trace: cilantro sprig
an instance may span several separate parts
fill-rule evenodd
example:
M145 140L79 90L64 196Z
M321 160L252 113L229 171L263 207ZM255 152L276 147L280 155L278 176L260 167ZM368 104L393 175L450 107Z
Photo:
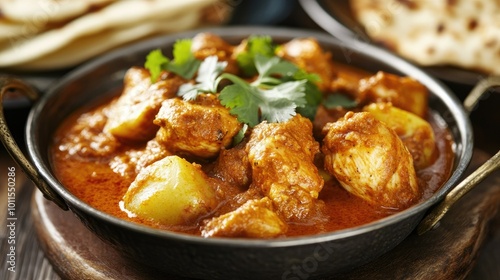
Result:
M195 58L191 51L192 39L181 39L176 42L173 47L173 60L170 59L163 54L160 49L153 50L146 56L145 68L150 71L152 81L156 82L162 71L166 70L173 72L186 79L191 79L197 72L201 62Z
M194 100L201 93L217 93L223 79L232 82L220 91L219 97L221 104L229 108L231 113L237 116L239 121L250 127L252 127L265 120L269 122L283 122L294 116L297 112L312 119L321 100L322 95L315 84L320 78L316 75L307 73L299 68L294 64L275 55L276 47L269 36L252 36L247 39L246 49L237 56L238 65L247 77L254 77L253 81L249 82L241 77L228 73L224 73L227 62L221 61L215 56L211 56L202 61L196 59L191 51L191 39L180 40L174 44L172 60L164 56L160 50L154 50L147 56L145 66L150 71L152 82L156 81L164 70L173 72L189 80L196 76L194 82L183 84L177 94L187 100Z
M254 59L256 68L259 74L253 82L248 82L238 76L228 73L222 73L224 62L218 62L216 56L212 56L208 57L201 63L196 80L197 84L190 84L181 87L178 94L186 100L190 100L195 99L198 94L203 92L216 93L218 85L224 80L230 80L232 84L224 87L220 92L219 97L221 104L229 108L231 113L237 116L239 121L252 127L264 120L271 122L282 122L287 120L296 114L296 108L305 106L307 103L305 96L305 85L308 80L292 81L283 81L278 78L280 76L286 76L291 77L299 69L293 64L283 60L275 56L270 58L260 55L256 55Z
M262 88L254 84L242 83L240 78L231 74L224 74L220 77L231 80L234 84L225 87L220 93L219 97L221 104L229 108L231 113L237 116L239 121L247 124L252 127L265 120L272 122L283 122L293 117L296 113L296 108L304 106L306 102L305 97L305 81L296 81L283 83L267 89Z
M274 61L267 65L273 65L272 70L266 67L265 63L259 63L265 67L262 69L257 69L257 64L265 59L274 60L280 60L275 54L280 46L275 44L270 36L250 36L246 41L246 46L245 50L237 55L237 61L240 68L246 76L253 76L259 74L259 77L255 83L263 83L261 84L272 83L277 84L292 81L308 80L305 84L305 94L306 104L295 109L303 116L313 120L316 114L317 109L322 100L322 94L315 84L320 81L319 75L308 73L302 69L298 69L295 65L287 61L282 60L274 66ZM278 71L281 77L277 78L265 74L267 69L274 71L281 67L286 71Z
M330 109L338 107L340 107L348 109L356 107L358 105L356 101L347 97L347 96L338 93L336 94L331 94L326 97L323 102L323 104L326 108Z
M249 37L246 41L246 50L238 54L236 59L239 66L243 72L247 76L252 76L258 73L254 63L255 56L258 54L264 56L270 57L274 56L276 47L273 42L271 36L256 36L254 35Z

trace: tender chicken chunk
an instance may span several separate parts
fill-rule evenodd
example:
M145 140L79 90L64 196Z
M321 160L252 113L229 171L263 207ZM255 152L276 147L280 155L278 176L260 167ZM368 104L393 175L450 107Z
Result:
M159 142L166 146L171 151L186 155L204 158L210 158L216 156L220 151L222 147L227 147L231 145L233 137L238 133L242 126L239 122L236 117L230 114L227 108L222 106L215 95L208 94L206 95L200 95L195 102L189 102L176 98L165 100L154 122L161 127L156 136Z
M359 104L364 105L377 102L391 102L394 106L413 113L422 118L426 118L427 114L428 100L428 92L425 86L410 77L402 77L380 71L375 75L360 81L359 86L359 95L356 100Z
M321 139L324 137L323 132L324 127L327 123L336 121L345 115L349 110L340 106L333 108L327 108L322 104L320 104L317 109L313 122L313 131L315 139Z
M245 147L246 142L243 142L230 149L222 149L217 159L210 170L210 175L214 177L218 178L234 187L241 189L247 188L251 181L251 168L248 160L248 156Z
M64 138L57 141L64 144L59 145L58 148L61 151L67 151L68 155L75 155L83 157L88 157L105 158L111 156L122 144L111 134L103 132L104 127L107 121L107 111L109 108L105 106L100 107L95 109L78 117L74 126L65 134Z
M325 167L340 183L346 190L370 203L384 207L401 209L408 206L420 197L420 193L416 175L411 155L394 131L367 112L356 113L348 112L343 119L326 126L328 132L323 141L322 151L325 155Z
M212 219L205 225L202 231L202 236L207 237L212 237L216 236L221 237L238 237L261 238L271 238L276 237L286 232L287 228L287 224L273 211L273 206L271 200L266 197L265 198L248 200L245 204L233 211Z
M122 94L114 105L112 106L108 115L108 121L103 131L111 134L120 139L124 139L130 141L146 141L153 138L158 128L153 121L161 106L161 103L166 99L175 96L179 86L183 83L182 79L176 76L172 76L166 80L161 80L151 85L150 73L144 68L133 67L127 71L124 80L124 89Z
M431 125L425 120L412 113L406 111L395 107L388 103L373 103L364 107L363 110L369 112L377 119L383 122L389 127L395 131L408 149L413 158L414 166L417 171L429 166L435 161L438 155L434 134Z
M200 33L192 39L192 43L191 50L196 58L200 60L203 60L208 57L214 55L218 57L218 61L225 61L228 63L225 69L225 72L236 74L238 73L239 69L235 56L233 54L235 47L231 45L225 41L220 37L214 34L210 33Z
M247 145L248 156L252 169L252 184L256 187L261 189L262 193L271 199L279 214L285 217L287 221L297 221L311 216L316 210L318 193L322 189L324 182L314 163L315 156L319 151L319 145L312 136L312 125L309 119L298 115L283 123L268 123L264 122L254 127Z
M301 38L292 40L282 45L277 51L277 55L296 64L299 67L309 73L317 74L321 79L317 84L318 88L322 91L328 90L334 77L333 66L332 64L331 53L324 51L316 40L312 38Z
M119 154L110 161L109 165L114 172L119 174L124 177L135 178L138 173L145 167L171 154L166 148L155 140L157 139L153 139L147 142L145 148L135 149L131 149L122 154Z
M330 92L335 93L340 93L348 95L351 99L355 99L359 94L359 82L363 79L372 76L372 73L356 68L343 64L334 64L335 77L330 86Z

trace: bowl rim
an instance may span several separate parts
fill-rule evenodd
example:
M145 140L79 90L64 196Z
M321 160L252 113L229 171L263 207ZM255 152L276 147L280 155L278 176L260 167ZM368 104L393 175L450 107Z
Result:
M26 128L26 144L28 153L40 175L66 202L72 211L76 209L113 225L157 237L203 245L256 248L284 247L299 246L338 240L370 232L402 221L416 214L425 212L429 208L443 198L446 193L452 189L463 174L471 159L473 150L473 131L469 118L457 97L443 84L416 66L380 48L361 42L343 42L326 33L313 30L298 28L257 26L233 26L229 27L215 27L202 28L154 38L142 41L107 53L94 59L71 71L53 84L32 108L28 116ZM127 221L121 219L96 209L78 198L67 190L58 180L52 172L50 166L45 165L41 153L42 147L37 146L36 124L38 117L43 111L49 100L57 97L58 90L70 81L104 63L144 49L175 42L178 38L190 38L201 32L210 32L223 36L236 36L243 37L252 34L264 34L289 38L302 37L314 37L320 42L326 42L344 47L348 49L374 58L381 61L390 61L395 68L403 72L410 71L413 77L422 82L436 95L443 101L453 114L459 131L464 131L469 133L460 133L460 147L454 147L455 155L457 150L462 151L458 162L454 162L454 168L448 180L429 198L402 211L372 222L355 227L336 231L312 235L271 239L229 238L213 237L209 238L157 229Z

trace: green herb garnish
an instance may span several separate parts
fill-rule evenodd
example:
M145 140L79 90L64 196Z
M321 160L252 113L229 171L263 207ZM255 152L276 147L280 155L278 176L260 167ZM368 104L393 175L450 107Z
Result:
M195 100L199 93L204 92L213 93L217 92L217 87L219 82L217 78L224 69L228 63L224 62L219 62L217 56L210 56L205 59L200 65L198 70L198 74L195 80L196 84L184 84L179 88L178 95L183 97L184 100Z
M256 80L250 83L235 75L228 73L223 73L219 75L225 65L221 62L218 62L216 56L207 57L201 64L198 72L198 76L196 80L197 84L190 84L181 87L178 94L186 100L193 100L200 92L216 93L218 84L223 80L228 80L234 83L223 88L220 93L219 97L221 104L229 108L231 113L237 116L240 122L247 124L252 127L264 120L271 122L283 122L295 115L295 109L306 105L305 92L305 84L308 80L292 81L283 82L273 75L283 75L292 76L297 71L297 67L291 63L283 60L277 57L268 58L260 55L255 55L255 65L259 74Z
M161 71L166 68L166 66L170 61L168 58L163 55L160 49L157 49L152 51L147 55L146 60L144 67L149 70L149 71L151 75L151 79L154 83L157 80L160 75Z
M252 76L257 74L257 70L255 66L254 60L256 55L258 54L262 56L271 57L275 55L275 46L270 36L250 36L247 40L246 50L238 54L236 61L243 72L247 76Z
M187 39L176 42L174 46L173 55L174 59L170 60L162 54L160 50L154 50L147 56L145 67L150 71L152 80L156 81L163 70L171 71L187 79L191 79L197 74L194 83L188 83L181 86L177 94L187 100L194 100L201 93L217 93L219 85L223 80L229 80L232 84L225 86L220 92L219 97L221 104L230 109L231 114L237 116L239 121L250 127L252 127L265 120L269 122L282 122L288 120L298 112L303 116L313 119L321 101L322 95L315 83L320 80L318 75L308 73L300 69L294 64L275 55L276 47L269 36L252 36L248 38L246 50L238 55L237 60L239 66L246 74L256 78L251 82L230 73L223 73L228 62L219 62L217 56L211 56L202 61L196 60L191 52L191 40Z
M173 60L171 60L167 57L163 55L160 49L153 50L147 55L144 67L150 71L152 81L156 82L163 70L170 71L186 79L192 79L196 72L197 72L201 62L195 58L191 51L191 47L192 41L189 39L181 39L176 42L173 47Z
M349 98L344 95L340 94L330 94L323 100L323 104L326 108L330 109L338 107L349 108L353 108L357 106L357 102L356 101Z

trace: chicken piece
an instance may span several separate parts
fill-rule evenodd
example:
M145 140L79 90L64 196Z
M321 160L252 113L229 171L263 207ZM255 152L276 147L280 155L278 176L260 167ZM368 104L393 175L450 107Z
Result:
M355 100L361 105L365 105L370 103L383 102L391 102L394 106L413 113L425 119L427 115L428 97L428 92L425 86L410 77L402 77L380 71L375 75L365 79L360 80L359 85L359 95Z
M342 64L341 65L337 64L338 65L334 65L335 77L332 81L330 88L330 92L341 92L347 94L354 99L358 96L359 81L367 77L371 76L371 74L367 72L362 71L361 69L355 68Z
M212 219L204 226L201 233L203 237L237 237L260 238L271 238L276 237L285 233L287 229L287 225L273 210L273 206L271 200L265 196L265 198L248 200L245 204L233 211Z
M248 156L252 170L252 185L261 189L262 193L271 199L278 213L288 221L298 221L312 216L317 210L317 197L324 183L314 163L315 156L319 151L319 145L312 136L312 124L309 119L297 115L286 122L280 123L270 123L264 122L254 127L247 145Z
M229 147L232 143L232 138L242 129L242 124L238 121L236 117L230 114L228 109L220 104L217 96L211 94L199 95L197 100L193 102L189 102L176 98L166 100L163 104L154 122L160 129L156 136L159 142L166 146L168 150L191 156L203 158L210 158L216 156L220 151L222 147Z
M388 127L382 122L377 120L371 113L365 112L356 113L348 112L343 119L327 125L328 132L323 141L322 151L325 156L325 167L340 183L346 190L374 205L390 208L402 209L414 202L421 196L411 155L394 131Z
M174 155L175 156L168 156L156 162L141 170L141 171L129 187L123 199L123 207L130 213L144 219L155 221L162 224L175 225L188 225L193 224L204 215L216 208L218 202L215 191L210 185L208 178L199 165L193 164L184 159Z
M127 71L124 80L124 91L115 104L112 106L108 115L108 121L103 131L111 134L120 139L131 141L146 141L152 139L159 128L152 123L161 106L161 103L166 99L175 96L178 89L183 82L182 78L174 76L166 80L161 80L151 85L151 78L149 72L143 68L133 67Z
M157 161L167 156L172 155L166 148L155 140L157 139L153 139L148 141L145 147L140 149L132 149L125 151L125 153L116 156L110 161L109 166L115 173L119 174L124 177L135 178L140 171L144 168Z
M349 110L340 106L333 108L327 108L322 104L320 104L317 109L313 122L313 134L316 139L323 139L324 135L323 129L327 123L336 121L344 116Z
M376 119L385 123L389 128L393 129L403 142L409 151L413 158L414 167L417 171L429 166L435 161L438 155L434 134L431 125L425 120L412 113L395 107L388 103L373 103L364 107L362 111L370 112Z
M122 144L111 134L103 132L104 127L107 121L107 110L110 109L106 106L101 106L93 110L78 117L74 126L65 134L63 139L58 140L59 143L65 143L58 146L58 149L62 151L66 151L68 155L85 157L105 158L113 155L113 154Z
M324 51L316 40L312 38L301 38L292 40L282 45L282 47L277 50L277 55L296 64L300 68L309 73L313 73L319 76L321 80L316 84L321 91L325 91L329 89L333 79L334 78L333 65L331 57L331 53Z
M248 156L245 147L246 142L242 142L231 149L222 149L218 157L211 168L209 173L211 177L218 178L234 187L241 189L247 188L251 181L251 168L248 160Z
M191 50L193 54L197 59L202 60L210 56L217 56L218 61L226 61L227 65L224 72L226 72L234 74L238 74L239 70L238 64L234 55L233 54L235 47L231 45L225 41L220 37L214 34L210 33L198 33L192 40Z

